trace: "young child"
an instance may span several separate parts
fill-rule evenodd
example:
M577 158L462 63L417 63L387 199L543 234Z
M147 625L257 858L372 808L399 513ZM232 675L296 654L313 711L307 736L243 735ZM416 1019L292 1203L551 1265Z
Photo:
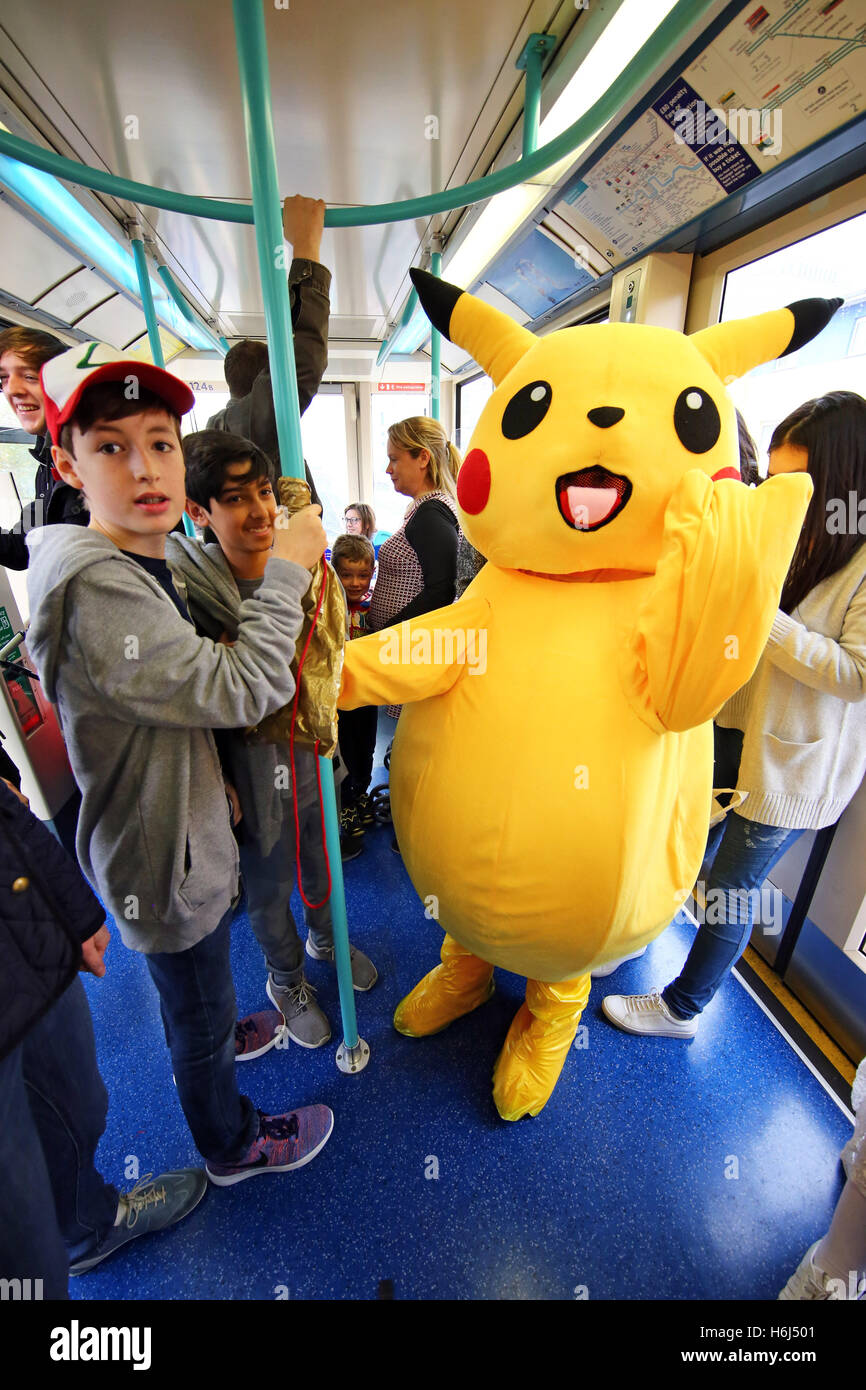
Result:
M285 657L302 625L301 600L326 539L316 508L306 509L274 531L273 551L260 590L245 607L234 648L197 636L164 559L165 537L182 515L186 491L178 418L194 404L190 388L160 368L120 358L107 344L87 343L64 353L42 367L42 384L55 465L65 481L85 494L90 510L89 527L54 525L30 533L28 582L32 614L28 643L47 695L57 706L82 801L77 838L79 863L114 917L126 946L142 952L157 989L180 1102L212 1182L227 1186L260 1172L283 1172L312 1160L330 1137L334 1116L324 1105L264 1116L238 1091L235 1073L235 999L229 960L229 929L238 893L238 860L212 728L253 724L291 699L294 685Z
M340 752L347 769L347 776L341 788L341 828L344 844L343 859L355 858L361 851L364 830L376 821L367 795L371 778L376 744L378 710L375 705L339 713L339 736ZM367 537L357 534L343 534L334 542L332 564L345 590L348 608L348 640L366 634L369 602L365 597L370 590L375 562L374 547Z
M264 585L277 511L271 460L248 439L208 429L185 437L187 508L195 523L212 531L217 543L204 544L176 534L169 538L166 553L173 572L184 583L192 617L198 628L216 640L234 642L250 601ZM225 772L237 792L243 817L240 856L251 926L264 953L268 970L267 994L285 1018L289 1036L302 1047L317 1048L330 1040L331 1028L304 973L304 950L290 905L296 870L296 840L289 746L276 743L249 743L242 727L220 739ZM314 754L295 747L303 890L310 903L322 903L328 892ZM329 901L318 907L304 909L308 931L306 954L316 960L335 961ZM353 945L351 954L354 989L369 990L377 980L377 971L369 959ZM274 647L287 667L294 656L294 638Z

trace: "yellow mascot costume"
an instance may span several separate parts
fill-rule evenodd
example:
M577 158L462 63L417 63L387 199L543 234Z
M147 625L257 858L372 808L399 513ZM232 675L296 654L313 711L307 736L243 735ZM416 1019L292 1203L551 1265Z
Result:
M389 772L394 824L406 868L420 897L433 900L444 932L441 961L396 1008L395 1028L413 1038L435 1033L490 998L494 965L527 977L526 999L513 1021L494 1070L494 1101L505 1120L538 1114L553 1092L589 993L591 968L641 948L664 930L693 888L705 849L712 801L713 715L754 672L767 638L813 488L807 474L780 475L751 490L739 481L736 417L723 383L810 340L824 327L841 301L812 300L686 335L647 326L616 324L569 328L540 339L470 294L422 272L411 274L433 325L482 364L495 384L457 479L461 528L488 561L459 602L348 644L339 707L402 703Z

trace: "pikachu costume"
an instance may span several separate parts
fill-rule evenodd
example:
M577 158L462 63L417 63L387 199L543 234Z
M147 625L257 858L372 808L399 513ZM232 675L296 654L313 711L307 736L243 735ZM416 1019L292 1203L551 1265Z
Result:
M406 869L446 933L439 964L396 1008L395 1028L415 1038L436 1032L490 998L494 965L527 977L526 998L511 1026L494 1070L494 1100L504 1120L537 1114L553 1092L588 996L591 968L644 946L667 926L692 889L705 849L712 799L712 716L753 673L765 644L813 488L805 473L780 476L750 490L739 481L736 418L723 385L758 364L793 351L821 331L841 301L812 300L687 336L648 326L617 324L570 328L539 338L466 292L422 272L411 274L432 324L482 364L496 385L471 440L457 483L461 527L488 562L457 603L348 644L339 708L401 703L389 777L394 822Z

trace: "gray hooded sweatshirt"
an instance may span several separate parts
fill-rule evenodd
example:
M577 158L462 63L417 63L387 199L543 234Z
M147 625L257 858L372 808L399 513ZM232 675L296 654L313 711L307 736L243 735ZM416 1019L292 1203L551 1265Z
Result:
M116 921L126 946L148 953L188 950L215 929L237 895L238 859L212 729L254 724L292 699L295 685L286 658L302 625L301 599L310 582L310 572L290 562L272 557L257 595L241 605L236 646L219 645L196 634L157 581L99 532L67 524L31 531L28 585L32 617L27 642L47 697L56 704L72 768L82 797L77 836L78 861Z
M293 818L290 747L277 742L248 742L243 729L217 737L224 770L237 791L243 815L244 834L257 842L259 854L267 857L280 839L284 820ZM231 641L237 640L242 604L238 584L218 543L205 544L174 532L166 540L166 557L177 588L184 591L192 618L197 628L217 642L224 632ZM296 745L295 756L299 809L318 800L315 754ZM294 639L283 654L288 665L295 656Z

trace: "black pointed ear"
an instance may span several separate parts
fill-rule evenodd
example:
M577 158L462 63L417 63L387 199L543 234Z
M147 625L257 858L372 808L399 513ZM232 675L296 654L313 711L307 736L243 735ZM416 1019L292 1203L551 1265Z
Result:
M409 273L422 307L433 326L445 337L450 340L449 327L452 313L457 301L465 291L436 276L416 268L411 268Z
M794 316L794 331L790 343L780 355L781 358L796 351L814 338L824 329L838 309L845 301L839 297L829 300L818 298L811 298L795 302L786 306Z

